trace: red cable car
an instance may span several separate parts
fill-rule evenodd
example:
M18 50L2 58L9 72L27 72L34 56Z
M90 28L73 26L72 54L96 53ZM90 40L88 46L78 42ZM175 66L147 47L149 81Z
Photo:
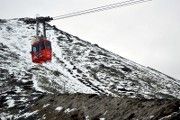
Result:
M33 40L32 43L32 49L31 54L32 58L32 62L40 64L47 62L51 62L52 58L52 53L51 42L48 40L47 40L46 36L45 21L47 21L47 19L43 17L38 17L40 18L36 18L36 35ZM43 35L39 36L39 23L42 23L43 25Z
M32 45L32 49L31 53L32 57L32 62L41 64L45 62L50 62L52 59L52 53L51 42L45 39L39 39L39 41L33 43Z

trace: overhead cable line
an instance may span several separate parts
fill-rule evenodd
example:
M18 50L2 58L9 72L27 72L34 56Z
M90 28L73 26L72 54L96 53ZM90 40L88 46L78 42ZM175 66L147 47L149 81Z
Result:
M112 4L107 5L94 8L80 11L70 13L66 14L53 17L53 20L56 20L68 18L82 15L92 13L103 11L108 10L115 8L121 7L128 6L141 3L151 1L153 0L127 0L129 1L125 1Z

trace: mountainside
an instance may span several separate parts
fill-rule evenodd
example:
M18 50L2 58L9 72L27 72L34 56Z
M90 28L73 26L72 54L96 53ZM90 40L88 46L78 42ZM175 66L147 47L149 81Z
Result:
M30 105L33 101L38 100L40 96L44 93L80 93L104 95L118 97L124 97L124 96L132 98L160 99L165 98L171 99L176 98L180 99L180 81L170 77L149 67L145 67L106 50L96 45L82 40L75 36L69 34L58 29L54 26L47 25L47 36L52 43L53 55L53 59L51 63L47 63L40 65L35 64L31 62L31 57L30 53L31 49L31 37L35 35L35 24L27 24L25 19L14 19L10 20L0 20L0 92L0 118L12 118L17 119L25 115L25 108Z

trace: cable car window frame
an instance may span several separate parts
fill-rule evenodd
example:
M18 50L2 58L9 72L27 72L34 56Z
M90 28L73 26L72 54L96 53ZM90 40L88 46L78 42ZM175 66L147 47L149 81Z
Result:
M47 49L51 49L49 50L53 49L51 47L51 42L50 41L46 41L45 44L45 48Z
M37 44L32 45L32 52L36 52L35 53L40 51L40 48L39 43L35 43Z
M37 50L35 46L32 46L32 52L36 52L36 50Z
M37 44L39 44L39 50L44 50L45 48L45 43L44 45L45 41L41 41Z

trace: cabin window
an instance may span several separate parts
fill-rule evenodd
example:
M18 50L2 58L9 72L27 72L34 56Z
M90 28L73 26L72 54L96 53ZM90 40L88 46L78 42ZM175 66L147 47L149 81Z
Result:
M41 50L45 49L45 45L44 42L40 42L39 45L40 50Z
M33 45L32 48L32 52L38 52L39 50L39 46L37 45Z
M51 43L49 42L45 42L45 44L46 48L51 49Z
M37 51L35 46L33 46L32 49L33 52L36 52Z

